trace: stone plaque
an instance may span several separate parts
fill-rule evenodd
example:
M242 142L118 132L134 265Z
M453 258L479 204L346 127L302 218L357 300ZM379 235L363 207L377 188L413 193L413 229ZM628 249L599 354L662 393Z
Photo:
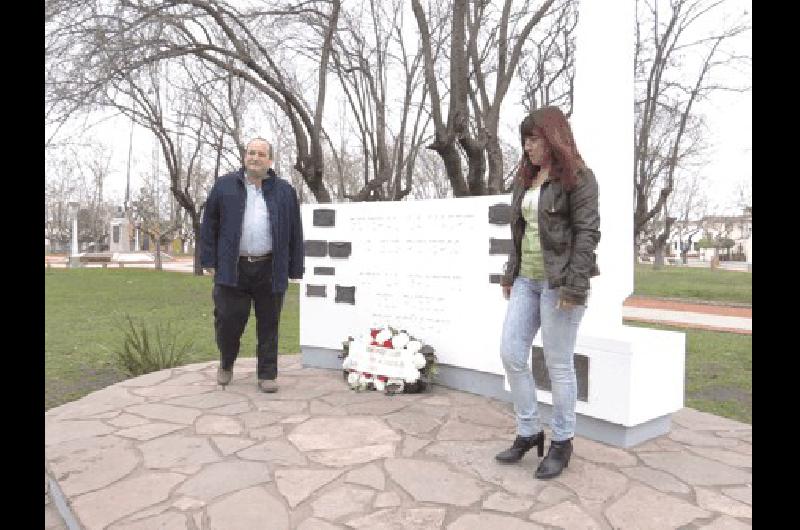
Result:
M350 256L352 249L352 244L349 242L328 242L328 252L331 258L346 258Z
M328 246L326 241L310 240L306 240L304 243L304 248L305 256L310 257L325 257L327 254L327 250Z
M313 226L330 227L335 226L335 210L331 209L315 209L313 212Z
M355 286L344 286L336 285L335 303L344 303L355 304Z
M551 387L549 375L544 357L543 348L534 345L532 357L532 369L537 389L551 391ZM577 382L577 400L587 402L588 398L588 381L589 359L586 355L574 354L574 364Z
M490 238L490 248L489 253L490 255L503 254L510 254L513 249L513 241L510 239L502 239Z
M306 296L311 297L326 297L326 285L316 285L306 284Z
M497 225L510 224L512 210L510 204L499 203L489 207L488 211L489 223Z

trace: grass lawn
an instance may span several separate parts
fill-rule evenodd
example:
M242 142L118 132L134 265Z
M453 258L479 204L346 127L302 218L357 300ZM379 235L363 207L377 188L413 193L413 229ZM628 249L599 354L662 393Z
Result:
M200 277L188 274L136 269L51 269L45 271L45 409L70 401L125 378L116 365L114 352L120 348L123 334L119 327L126 313L153 326L159 322L172 322L173 330L180 330L180 336L193 341L188 363L219 359L214 339L213 322L212 281L210 276ZM299 353L299 313L298 286L291 283L284 302L280 330L279 353ZM252 314L242 339L241 356L255 357L255 318Z
M645 323L626 321L627 325L682 332L686 334L685 393L685 406L720 416L752 424L752 335L748 335L681 328Z
M123 335L119 327L125 313L150 324L170 321L184 338L191 338L194 344L188 363L218 359L213 330L213 305L211 297L211 278L180 273L135 269L51 269L45 271L45 391L46 409L80 398L90 392L122 380L126 377L116 366L114 353L120 346ZM687 334L685 404L690 407L752 424L752 336L698 330L682 329L650 324L626 322L631 325L681 331ZM283 353L299 353L299 305L297 285L290 285L284 304L281 322L279 351ZM242 341L242 356L253 357L255 352L255 318L251 316ZM751 293L750 274L680 268L677 273L709 273L713 277L747 274L747 294ZM650 271L653 275L673 274L673 269ZM677 296L674 288L663 296ZM639 289L637 269L637 294ZM677 283L685 282L678 277Z
M637 264L635 267L634 294L639 295L713 301L732 302L752 304L752 273L705 268L666 266L660 270L654 270L651 265Z

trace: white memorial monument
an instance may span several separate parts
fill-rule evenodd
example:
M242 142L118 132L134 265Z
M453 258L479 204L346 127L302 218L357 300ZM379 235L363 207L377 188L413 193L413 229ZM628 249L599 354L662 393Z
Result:
M110 222L110 234L109 251L113 253L130 252L130 223L120 207L117 212Z
M436 383L510 401L499 351L501 330L507 303L502 297L499 280L512 239L508 222L510 195L458 199L302 206L307 271L300 292L300 341L304 365L340 369L342 343L350 336L364 335L371 327L387 325L407 331L435 348L439 371ZM601 239L597 251L600 276L593 278L588 307L580 328L574 353L578 383L576 434L626 448L669 431L671 414L683 406L685 342L684 334L622 325L622 303L633 291L632 197L633 95L633 4L629 1L611 3L581 2L577 39L575 109L571 120L579 150L598 178ZM541 333L534 340L532 362L542 417L549 420L551 396L541 349Z

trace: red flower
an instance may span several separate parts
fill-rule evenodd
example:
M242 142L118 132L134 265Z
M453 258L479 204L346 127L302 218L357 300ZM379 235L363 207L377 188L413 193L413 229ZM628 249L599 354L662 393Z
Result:
M373 340L370 345L373 346L379 346L379 343L377 341Z
M372 328L370 333L372 338L375 339L380 330Z
M364 372L363 374L366 378L370 378L373 376L371 375L373 374Z
M393 348L391 339L389 339L385 341L384 340L383 347L388 348Z
M386 376L378 376L377 379L384 382L388 381L388 377Z

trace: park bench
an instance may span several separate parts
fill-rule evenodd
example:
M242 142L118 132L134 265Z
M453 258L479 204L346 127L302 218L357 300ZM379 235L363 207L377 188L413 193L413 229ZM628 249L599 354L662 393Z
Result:
M111 253L87 253L79 257L80 263L105 263L110 262L113 256Z

